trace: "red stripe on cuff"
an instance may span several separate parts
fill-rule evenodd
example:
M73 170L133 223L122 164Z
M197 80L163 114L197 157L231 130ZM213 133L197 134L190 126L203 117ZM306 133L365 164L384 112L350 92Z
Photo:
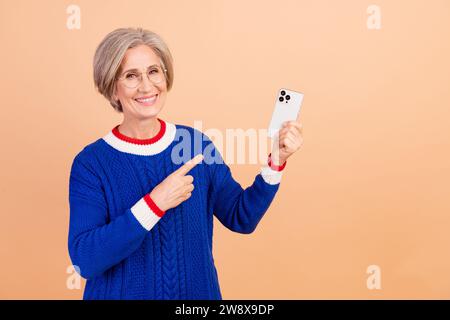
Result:
M287 163L287 161L285 161L283 165L279 166L277 166L272 163L271 154L269 154L268 161L268 166L272 169L279 172L283 170L285 167Z
M144 199L147 204L152 211L158 216L161 218L164 216L165 212L166 211L162 211L151 198L149 194L148 194L144 196Z

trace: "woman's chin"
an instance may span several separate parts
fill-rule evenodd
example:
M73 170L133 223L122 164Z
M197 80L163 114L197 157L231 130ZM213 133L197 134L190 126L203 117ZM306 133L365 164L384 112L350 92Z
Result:
M158 115L159 114L159 110L148 110L144 112L139 112L139 118L143 119L146 118L152 118Z
M131 113L136 117L141 119L146 118L152 118L158 115L162 109L162 106L159 104L151 106L148 107L134 106L133 105L132 112L128 112L129 114Z

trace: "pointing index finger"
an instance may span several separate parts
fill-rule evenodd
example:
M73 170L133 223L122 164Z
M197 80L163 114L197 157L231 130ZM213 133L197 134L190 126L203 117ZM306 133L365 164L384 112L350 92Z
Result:
M193 168L204 159L202 154L199 154L193 158L185 163L185 164L175 171L176 174L183 175L183 176L185 175Z

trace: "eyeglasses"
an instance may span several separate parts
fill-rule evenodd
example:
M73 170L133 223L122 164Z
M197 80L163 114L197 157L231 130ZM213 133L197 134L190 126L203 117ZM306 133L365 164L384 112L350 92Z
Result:
M133 89L137 87L142 83L143 79L143 73L135 69L126 72L117 79L122 81L124 85L128 88ZM149 67L146 73L148 80L154 84L159 84L165 80L165 74L167 71L167 69L162 69L161 66L156 65Z

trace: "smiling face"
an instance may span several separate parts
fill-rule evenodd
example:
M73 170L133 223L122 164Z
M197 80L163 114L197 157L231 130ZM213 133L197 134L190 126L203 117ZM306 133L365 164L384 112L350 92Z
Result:
M158 71L156 66L161 66L161 61L157 54L148 45L140 45L133 48L128 49L121 64L119 79L116 83L116 89L112 99L120 100L125 118L140 120L156 117L162 109L166 100L167 90L166 82L164 76L161 82L156 84L150 81L146 75L149 75L151 80L151 75ZM133 89L126 85L126 78L131 79L138 76L142 74L142 82Z

